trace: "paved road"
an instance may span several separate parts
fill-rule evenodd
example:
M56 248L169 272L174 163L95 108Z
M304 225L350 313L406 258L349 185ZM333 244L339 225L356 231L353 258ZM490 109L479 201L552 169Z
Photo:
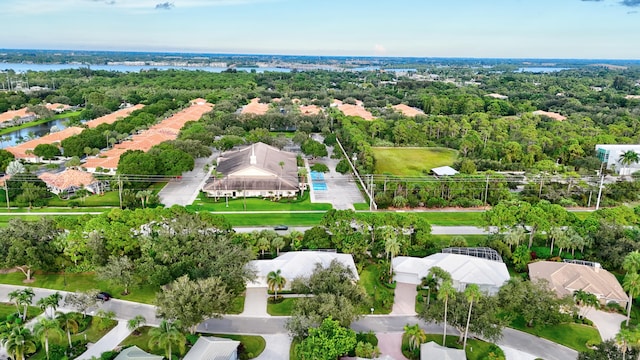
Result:
M220 319L210 319L202 323L197 329L202 332L219 333L267 335L286 334L285 324L288 317L249 317L238 315L227 315ZM574 359L578 356L576 351L543 339L509 328L504 328L502 339L497 344L514 348L547 360L559 360ZM403 331L404 325L419 323L429 333L438 333L442 332L442 327L432 323L426 323L413 316L372 315L374 316L365 316L352 324L352 328L357 331L396 332ZM160 322L155 317L155 306L114 299L100 305L102 309L114 311L118 320L125 320L130 319L137 315L144 315L149 325L156 325ZM0 301L8 301L8 293L22 287L0 284ZM34 288L36 295L34 302L55 292L54 290ZM455 330L451 329L447 332L455 335ZM65 296L66 292L60 291Z
M485 229L480 227L468 226L436 226L432 225L432 229L431 233L434 235L485 235L490 233ZM271 230L274 228L269 226L262 227L235 227L234 230L240 233L246 233L256 231L267 230ZM296 231L303 232L311 228L312 227L297 226L289 227L289 228L286 232ZM490 230L494 231L497 229L492 229Z
M214 152L209 158L199 158L195 160L194 170L184 173L180 180L171 180L159 193L160 202L167 207L178 205L184 206L192 204L208 178L211 168L207 171L203 170L206 164L211 164L213 160L217 158L219 152Z

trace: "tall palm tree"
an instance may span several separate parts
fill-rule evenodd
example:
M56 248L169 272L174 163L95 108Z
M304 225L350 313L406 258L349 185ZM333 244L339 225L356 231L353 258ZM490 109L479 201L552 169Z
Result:
M629 296L629 301L627 305L627 313L626 326L629 327L630 315L632 306L633 298L639 294L640 294L640 275L637 273L627 273L623 280L623 288L628 292Z
M265 250L269 250L271 247L270 239L264 236L260 236L257 240L256 245L261 252L261 256L263 259Z
M385 231L383 233L383 237L385 240L385 251L389 259L390 265L389 274L390 276L389 281L392 282L391 276L393 272L393 267L392 263L393 259L400 251L400 242L392 228L388 227L384 227Z
M438 300L444 301L444 324L443 341L442 346L445 346L447 327L447 320L448 302L449 298L454 298L456 291L453 286L451 280L445 280L440 286L438 293Z
M431 293L432 289L436 290L437 288L438 282L437 278L430 273L427 276L422 279L422 287L427 287L428 292L427 301L427 307L429 307L430 303Z
M15 290L9 294L10 301L14 302L18 310L18 315L21 316L23 321L26 321L27 316L28 306L31 305L32 301L35 296L33 289L29 288L25 288L23 289ZM21 313L20 309L21 305L23 307L23 311Z
M11 292L8 294L9 298L10 301L13 302L16 307L18 315L18 316L22 317L19 299L20 294L21 290L19 289L20 290L15 290Z
M60 325L56 320L47 318L41 318L34 326L34 335L44 344L47 359L49 359L49 340L50 336L54 336L60 338L64 336L63 330L61 329Z
M629 150L620 154L618 160L623 167L621 172L621 175L625 175L623 173L625 169L628 169L631 165L636 164L640 161L640 154L639 154L633 150Z
M626 355L629 349L630 342L633 342L634 335L631 330L627 329L620 329L620 331L616 334L615 339L616 343L619 345L619 349L622 353L622 360L626 360Z
M150 190L141 190L136 193L136 197L140 199L141 199L142 207L144 210L145 204L149 205L148 204L149 197L154 193Z
M409 342L409 346L412 351L419 347L423 343L427 340L427 336L424 330L420 328L418 323L412 326L407 324L404 328L405 334Z
M46 314L48 309L52 309L51 315L47 314L48 318L52 318L59 305L59 302L63 299L62 295L58 292L50 295L46 297L42 298L37 301L37 304Z
M72 346L71 334L78 333L79 325L73 313L68 313L57 311L55 320L59 323L61 328L66 332L70 349Z
M29 329L22 327L14 327L12 330L3 341L2 344L10 355L12 355L13 360L24 360L26 354L30 354L36 352L36 345L33 339L33 335Z
M591 293L581 290L576 290L573 295L574 300L577 305L585 309L584 312L580 311L582 313L581 316L586 317L588 312L591 307L599 307L600 303L598 300L597 296Z
M478 300L482 295L479 286L476 284L470 284L465 288L464 294L466 298L469 303L469 307L468 316L465 329L463 345L463 350L466 350L467 339L470 322L474 301Z
M285 240L281 237L275 237L271 242L271 246L275 248L276 250L276 256L279 256L279 251L286 245Z
M636 250L636 251L631 252L624 258L622 266L625 271L629 272L634 272L636 273L640 271L640 252Z
M281 275L281 271L279 268L278 270L269 272L267 276L267 283L269 287L270 290L274 292L274 301L277 297L277 291L283 289L286 283L286 278Z
M149 341L149 347L154 349L161 348L165 349L165 357L169 360L171 360L172 346L175 345L179 347L180 354L184 353L186 338L183 333L179 330L177 322L170 322L163 319L158 328L154 328L149 331L150 338Z
M281 198L282 194L281 190L282 180L283 172L285 164L285 162L283 161L281 161L277 164L280 166L281 170L279 180L279 195Z
M138 328L139 328L145 324L146 324L146 319L143 315L138 315L133 318L127 321L127 328L133 332L137 332Z

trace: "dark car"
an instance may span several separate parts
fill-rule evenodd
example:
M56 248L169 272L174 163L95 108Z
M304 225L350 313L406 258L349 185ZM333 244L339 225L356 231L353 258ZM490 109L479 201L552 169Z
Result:
M109 293L105 292L101 292L96 295L97 299L103 301L109 301L112 297Z
M279 230L284 230L282 231L288 230L288 226L284 225L278 225L274 227L274 230L278 231Z

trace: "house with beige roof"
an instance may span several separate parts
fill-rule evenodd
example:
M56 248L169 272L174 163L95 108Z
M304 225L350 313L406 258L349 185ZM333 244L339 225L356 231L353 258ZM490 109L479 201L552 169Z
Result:
M73 169L68 169L59 173L53 173L45 172L38 177L47 185L48 190L62 198L68 198L74 195L78 190L85 189L91 193L95 194L104 192L107 185L106 183L99 181L90 173Z
M225 152L218 160L216 171L217 175L210 178L203 188L208 197L228 197L232 198L241 197L294 197L303 188L299 181L296 154L284 151L260 142L245 147L239 150Z
M593 262L592 266L575 263L563 262L540 261L528 264L530 280L546 280L559 297L572 296L575 291L580 290L593 294L595 294L603 305L614 301L624 307L627 305L628 297L615 276L606 270L601 268L599 264Z

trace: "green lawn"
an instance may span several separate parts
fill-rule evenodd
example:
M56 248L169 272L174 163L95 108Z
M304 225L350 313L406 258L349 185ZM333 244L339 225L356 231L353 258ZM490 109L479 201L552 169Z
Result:
M229 314L238 314L242 313L244 309L245 297L246 296L239 296L233 299L231 309L229 309Z
M263 352L267 342L261 336L239 335L217 334L200 334L204 336L213 336L227 338L240 341L243 345L249 359L255 358ZM152 349L148 346L150 337L148 333L151 327L146 326L139 329L139 334L130 334L125 340L120 343L120 346L126 347L135 345L147 352L158 355L164 355L164 349Z
M443 166L449 166L453 164L457 157L457 151L445 148L405 148L373 147L373 151L376 162L375 172L378 174L383 174L387 173L400 176L422 176L429 172L433 168Z
M42 274L38 273L34 275L35 281L29 284L29 286L58 290L73 291L84 291L92 289L97 289L108 292L115 298L149 304L153 303L155 297L155 293L159 290L156 286L146 285L131 286L130 290L130 294L125 296L121 295L123 288L114 286L106 281L97 279L93 273L70 273L65 275L59 274ZM0 274L0 283L5 284L25 286L23 282L25 278L21 272L15 272L6 274Z
M312 226L319 225L321 220L324 216L324 212L314 213L284 213L257 213L235 214L224 214L224 217L234 226L262 226L279 225L281 224L291 226Z
M353 204L355 210L358 211L366 211L370 210L370 204L368 203L357 203Z
M423 218L432 225L449 226L483 226L484 224L482 218L483 212L413 212L412 214Z
M359 283L364 287L368 296L371 301L371 305L374 309L374 314L389 314L392 308L394 299L394 290L381 283L379 279L380 277L380 271L388 271L388 269L381 269L378 264L370 264L361 271ZM371 314L370 307L366 306L367 307L361 307L360 311L364 314Z
M596 343L602 342L598 330L594 327L580 324L570 323L566 323L549 326L536 326L531 328L526 326L522 318L518 318L511 323L511 327L554 342L568 347L578 351L587 351L586 343L589 341Z
M192 205L186 207L196 211L209 211L213 212L224 211L312 211L325 211L331 209L331 205L326 203L311 203L309 199L309 193L306 191L302 198L296 200L284 199L275 202L265 198L245 198L229 199L228 206L225 198L219 198L217 201L213 198L209 198L201 192Z
M76 202L78 207L93 207L110 206L115 207L119 206L119 195L118 191L110 191L105 193L102 195L92 195L85 198L86 199L79 198L71 200L63 200L56 196L55 196L48 201L48 206L68 207L70 201Z
M17 313L17 310L15 304L9 303L0 303L0 321L4 321L8 315ZM27 315L28 315L27 319L33 318L39 315L43 312L39 307L33 306L28 307ZM24 310L22 307L20 311Z
M270 301L268 301L267 306L267 313L273 316L290 316L297 300L297 298L284 298L283 300L277 303L273 303Z

